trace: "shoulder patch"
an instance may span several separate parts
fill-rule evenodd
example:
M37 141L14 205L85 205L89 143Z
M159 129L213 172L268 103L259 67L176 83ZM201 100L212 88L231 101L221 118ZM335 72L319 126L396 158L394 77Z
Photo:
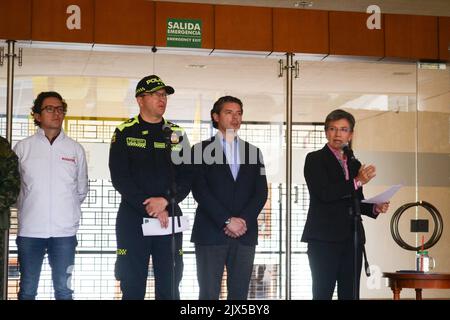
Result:
M182 132L180 133L183 134L184 134L185 130L181 127L178 125L169 121L166 121L166 125L167 123L170 127L172 131Z
M118 131L123 131L125 128L130 127L134 125L139 123L139 121L138 116L133 117L135 118L131 118L126 121L118 126L116 127L120 130Z

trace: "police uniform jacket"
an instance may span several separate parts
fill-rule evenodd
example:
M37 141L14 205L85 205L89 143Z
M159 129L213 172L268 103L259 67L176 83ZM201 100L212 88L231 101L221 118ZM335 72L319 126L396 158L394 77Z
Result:
M183 129L176 125L163 119L160 123L154 124L145 122L140 115L130 119L117 127L112 138L109 159L109 165L113 187L122 195L119 215L123 214L127 216L126 220L141 224L143 217L149 217L142 202L149 197L163 197L169 200L168 191L171 185L171 159L175 159L173 170L176 183L175 215L182 215L181 210L178 205L190 192L188 166L182 163L183 149L189 150L189 143ZM174 132L183 137L180 143L172 145L167 150L164 142L163 125L169 126ZM170 215L171 209L169 204L167 209Z

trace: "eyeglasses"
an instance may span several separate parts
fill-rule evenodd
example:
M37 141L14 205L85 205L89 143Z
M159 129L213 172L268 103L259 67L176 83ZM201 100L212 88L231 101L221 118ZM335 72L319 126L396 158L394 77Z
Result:
M339 132L344 133L349 133L351 131L350 128L346 127L336 128L338 127L327 127L326 130L332 133L335 133L339 131Z
M168 94L165 92L154 92L150 93L145 93L140 96L155 96L159 98L160 99L166 99L168 98Z
M44 110L48 113L55 113L55 112L59 114L65 114L65 111L63 106L45 106L41 109Z

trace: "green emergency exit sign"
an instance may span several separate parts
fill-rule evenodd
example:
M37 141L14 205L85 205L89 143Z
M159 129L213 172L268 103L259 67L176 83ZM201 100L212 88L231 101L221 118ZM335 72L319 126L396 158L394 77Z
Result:
M178 47L197 48L201 48L202 40L202 20L186 19L179 19L167 18L167 47Z

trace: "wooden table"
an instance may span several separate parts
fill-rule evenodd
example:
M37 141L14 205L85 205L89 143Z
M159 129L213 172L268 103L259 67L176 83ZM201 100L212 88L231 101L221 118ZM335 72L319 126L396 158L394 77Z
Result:
M400 291L404 288L414 288L416 292L416 300L422 300L422 289L450 289L450 273L407 273L397 272L393 273L385 272L382 277L388 278L388 283L393 292L393 300L400 300Z

